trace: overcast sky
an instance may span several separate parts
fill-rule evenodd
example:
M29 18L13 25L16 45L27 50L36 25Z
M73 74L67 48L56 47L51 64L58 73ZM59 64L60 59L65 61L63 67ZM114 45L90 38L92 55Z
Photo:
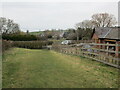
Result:
M24 31L28 30L33 31L35 31L47 29L59 29L74 28L75 24L82 21L82 20L91 19L91 16L96 13L101 13L106 12L115 15L116 18L118 18L118 3L116 2L6 2L2 3L2 12L0 12L0 17L3 16L7 18L13 19L14 21L15 22L19 24L21 29ZM1 6L0 9L1 11Z

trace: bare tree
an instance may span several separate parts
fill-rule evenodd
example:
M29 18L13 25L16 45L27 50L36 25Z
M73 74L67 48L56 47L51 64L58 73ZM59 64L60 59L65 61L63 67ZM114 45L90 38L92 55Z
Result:
M81 22L80 22L75 25L76 29L77 41L79 39L80 35L78 34L83 33L84 30L84 33L87 28L89 28L94 29L92 28L99 27L111 27L116 24L117 24L116 17L115 19L114 15L106 13L100 13L92 15L92 19L90 20L85 20Z
M77 23L75 27L78 28L93 28L94 27L93 22L92 20L85 20L79 23Z
M92 15L92 22L95 27L110 27L116 24L117 24L116 17L115 19L114 15L106 13L100 13Z
M99 14L94 14L92 15L92 19L90 20L85 20L79 23L77 23L75 27L78 28L78 27L81 28L88 28L101 27L111 27L116 24L117 24L117 22L115 16L111 14L105 13L97 13Z
M0 32L3 34L7 34L16 33L20 32L19 25L13 22L13 20L4 18L5 17L0 17Z

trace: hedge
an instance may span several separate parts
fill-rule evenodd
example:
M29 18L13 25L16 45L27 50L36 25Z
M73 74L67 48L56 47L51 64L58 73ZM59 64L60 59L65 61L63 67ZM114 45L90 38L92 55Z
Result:
M9 49L9 48L13 47L13 42L12 41L2 40L2 52L4 52L4 51Z
M50 41L9 41L3 40L2 45L2 47L3 51L4 51L12 47L26 48L31 49L42 49L43 46L50 45L54 42Z
M38 40L38 38L34 35L27 34L23 35L18 34L14 35L16 34L4 34L6 35L2 35L2 39L6 40L17 41L29 41Z

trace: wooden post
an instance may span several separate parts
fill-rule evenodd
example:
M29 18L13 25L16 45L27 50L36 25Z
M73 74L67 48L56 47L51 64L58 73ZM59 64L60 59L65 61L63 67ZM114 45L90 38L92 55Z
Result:
M109 50L109 46L107 44L107 51ZM107 54L108 56L109 52L107 52ZM109 42L106 43L109 44Z
M95 39L95 43L97 44L97 39ZM98 48L98 46L96 45L93 47Z
M102 49L105 49L105 45L102 45ZM105 44L105 40L104 39L102 43Z
M101 42L100 38L98 42L100 43L98 44L102 43ZM101 49L101 45L100 45L99 45L99 49Z
M114 56L119 57L120 57L119 50L120 52L119 48L120 50L119 43L120 42L116 41L116 55Z

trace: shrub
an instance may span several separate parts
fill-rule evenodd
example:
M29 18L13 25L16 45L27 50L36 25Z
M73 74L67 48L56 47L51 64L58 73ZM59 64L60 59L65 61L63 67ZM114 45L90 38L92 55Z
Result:
M13 42L11 41L2 40L2 52L3 52L8 49L12 47L13 47Z
M52 44L52 41L14 41L14 46L17 47L23 48L34 49L42 49L43 46L50 45Z
M39 39L34 35L27 34L23 35L19 34L4 34L3 36L2 34L2 39L6 40L19 41L31 41Z
M44 47L42 46L50 45L54 42L50 41L12 41L2 40L2 51L5 52L3 51L7 50L12 47L26 48L31 49L41 49ZM0 44L1 44L1 43L0 42Z
M53 41L47 41L47 45L52 45L53 43Z

